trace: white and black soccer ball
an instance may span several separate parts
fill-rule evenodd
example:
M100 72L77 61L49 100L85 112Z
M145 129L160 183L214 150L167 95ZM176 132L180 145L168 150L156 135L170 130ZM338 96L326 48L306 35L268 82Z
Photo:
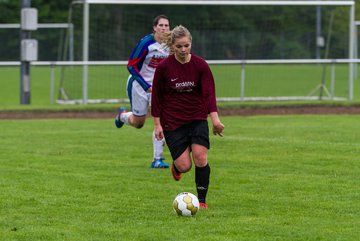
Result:
M199 209L199 201L197 197L193 194L188 192L182 192L176 196L173 202L173 208L176 213L180 216L182 216L191 217L195 215Z

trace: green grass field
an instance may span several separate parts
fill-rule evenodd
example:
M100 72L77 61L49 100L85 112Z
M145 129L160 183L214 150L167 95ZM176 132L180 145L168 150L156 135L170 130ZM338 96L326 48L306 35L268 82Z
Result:
M226 129L224 138L211 136L212 146L209 155L212 170L211 185L208 197L209 210L202 210L193 218L176 217L170 205L177 194L184 191L195 192L193 169L179 182L173 181L169 170L153 170L149 168L152 151L151 137L152 123L150 119L142 131L127 127L120 130L115 128L112 119L89 120L0 120L0 240L45 240L107 240L272 240L358 240L360 219L358 164L360 145L358 136L360 115L295 116L222 117ZM118 104L65 106L50 103L50 67L36 67L31 70L31 105L20 105L19 81L20 73L16 67L0 67L0 111L87 111L91 110L114 111ZM246 87L245 95L266 96L270 93L280 94L284 91L290 95L306 95L321 82L322 66L294 66L275 68L263 65L260 70L246 67ZM127 74L115 68L94 68L90 73L89 93L94 96L98 87L116 98L125 98L125 83ZM218 96L238 97L240 90L240 66L226 66L226 68L213 67ZM231 103L218 103L222 106L259 106L316 104L347 105L358 104L359 96L355 79L354 101L338 102L334 101ZM336 69L336 96L347 95L346 70L343 65ZM99 87L94 81L109 72L113 72L119 79L115 78ZM60 68L55 69L55 91L59 85ZM119 83L118 89L112 87L115 81ZM170 162L170 155L166 149L166 159ZM292 70L302 74L293 75ZM266 79L272 84L261 82Z
M149 168L152 151L151 139L152 123L150 119L142 130L125 127L120 130L115 128L112 119L88 120L0 120L0 239L5 241L94 240L244 240L330 240L358 240L360 220L359 165L360 143L359 139L360 127L360 116L332 115L320 116L319 115L294 116L221 117L227 129L223 138L211 136L211 148L209 158L212 167L211 184L208 196L209 210L201 210L192 218L177 217L172 210L172 201L177 194L183 191L195 192L194 169L186 174L180 182L173 181L169 170L153 170ZM171 158L167 149L165 153L168 163Z

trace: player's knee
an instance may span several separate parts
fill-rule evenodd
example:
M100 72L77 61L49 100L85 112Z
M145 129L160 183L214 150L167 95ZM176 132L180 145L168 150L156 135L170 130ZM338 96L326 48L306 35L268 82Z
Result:
M144 123L134 123L134 127L138 129L141 129L144 125Z
M176 166L178 170L182 173L188 172L191 168L192 164L191 162L179 162L181 163L177 163Z
M204 154L202 154L194 155L194 161L196 165L196 166L201 167L203 167L207 165L208 161L207 162L207 157L206 153Z
M145 123L145 118L141 117L133 117L131 125L136 128L139 129L143 127Z

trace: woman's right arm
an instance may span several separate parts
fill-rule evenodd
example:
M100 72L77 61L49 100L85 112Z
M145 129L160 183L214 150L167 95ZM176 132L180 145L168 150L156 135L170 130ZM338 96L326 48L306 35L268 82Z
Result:
M148 52L147 44L145 44L148 39L148 38L144 37L146 38L141 39L134 49L128 61L127 68L130 73L134 79L138 82L145 92L147 92L150 87L151 89L151 86L143 77L140 73L140 69L138 68L144 60L149 51Z
M151 113L154 119L155 131L155 135L156 139L161 140L163 137L163 129L161 125L160 119L162 100L162 94L163 96L161 85L162 68L158 66L155 71L153 82L152 90L151 105Z
M154 127L155 132L155 136L157 140L160 140L164 138L163 131L162 127L160 123L160 117L154 117L154 121L155 129Z

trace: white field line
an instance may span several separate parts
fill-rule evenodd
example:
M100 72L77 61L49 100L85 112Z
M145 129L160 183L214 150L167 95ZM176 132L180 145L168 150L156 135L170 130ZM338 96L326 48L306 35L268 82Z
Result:
M255 137L234 136L226 136L226 134L225 133L224 138L225 139L235 140L242 141L254 141L267 142L283 144L291 143L294 144L300 144L315 145L313 144L321 145L342 146L349 146L360 147L360 143L348 142L341 142L323 141L305 140L301 140L285 138L275 138Z

